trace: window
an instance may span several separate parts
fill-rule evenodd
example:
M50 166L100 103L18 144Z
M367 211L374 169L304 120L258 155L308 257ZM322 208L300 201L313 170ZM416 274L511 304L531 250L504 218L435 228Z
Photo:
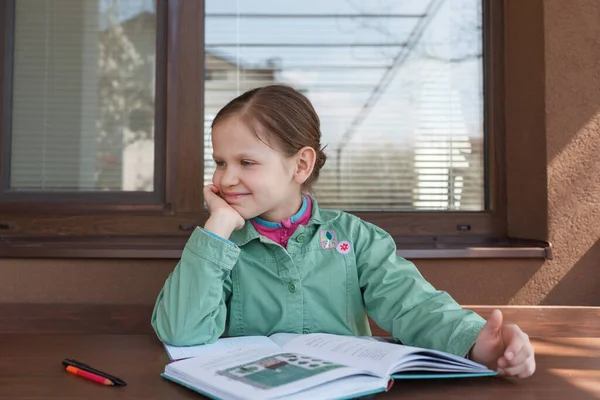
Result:
M211 156L210 125L215 114L227 101L251 88L276 83L288 84L304 92L313 103L321 119L322 136L328 158L314 191L322 206L360 213L369 219L383 220L375 213L385 213L387 231L410 233L398 226L403 225L402 213L414 222L420 217L436 220L447 218L442 212L460 212L450 234L475 228L486 230L493 227L476 226L491 214L490 197L494 192L485 183L490 171L486 170L484 105L484 3L480 0L351 2L343 0L294 3L246 0L242 1L206 1L205 71L227 76L216 82L207 81L205 87L205 184L210 182L214 165Z
M502 102L500 97L502 84L502 3L490 0L358 1L309 2L122 0L11 0L0 3L0 127L0 236L27 238L31 236L97 238L145 238L162 247L165 237L177 238L177 249L193 227L204 222L206 215L202 202L202 187L212 176L209 124L216 113L228 100L250 88L280 81L304 91L319 111L328 160L315 191L322 206L345 209L379 225L398 238L495 237L505 236L502 167Z

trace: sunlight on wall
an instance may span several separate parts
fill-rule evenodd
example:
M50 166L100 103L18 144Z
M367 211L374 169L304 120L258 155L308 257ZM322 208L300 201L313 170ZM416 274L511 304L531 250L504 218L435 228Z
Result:
M547 262L512 299L510 304L540 304L548 294L592 247L600 238L600 164L597 160L600 153L600 111L582 127L573 137L570 143L549 162L548 171L548 205L550 242L554 245L554 260Z

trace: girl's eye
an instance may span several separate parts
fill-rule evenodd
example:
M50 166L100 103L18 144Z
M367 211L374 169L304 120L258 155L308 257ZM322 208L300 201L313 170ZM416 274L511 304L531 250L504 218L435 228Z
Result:
M244 160L242 160L241 163L242 166L246 167L254 165L254 163L250 161Z
M217 167L223 167L225 166L225 162L221 161L215 161Z

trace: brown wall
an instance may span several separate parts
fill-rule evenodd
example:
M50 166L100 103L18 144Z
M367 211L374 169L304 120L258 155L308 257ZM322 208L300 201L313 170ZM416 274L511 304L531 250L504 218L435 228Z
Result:
M508 230L511 235L548 239L553 243L555 259L551 261L533 260L426 260L416 262L423 274L436 286L448 291L462 304L545 304L600 305L600 161L600 52L600 3L596 0L509 0L506 9L506 111L508 178L507 187L508 209ZM168 274L175 265L175 260L17 260L1 259L0 264L0 302L103 303L151 304ZM526 168L514 166L524 159L533 163Z
M554 260L545 264L519 292L513 301L552 304L600 304L600 92L600 3L596 0L546 0L544 4L546 83L546 140L548 187L548 231L556 249Z

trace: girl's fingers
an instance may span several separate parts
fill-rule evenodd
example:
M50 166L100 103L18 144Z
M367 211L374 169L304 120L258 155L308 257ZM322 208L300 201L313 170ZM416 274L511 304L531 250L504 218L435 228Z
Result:
M521 378L525 378L530 376L534 373L536 366L534 356L530 355L524 362L518 365L513 366L506 368L500 368L498 371L500 375L505 376L515 376Z
M220 193L219 192L219 189L213 184L209 184L204 187L204 189L205 193L207 189L216 194Z
M505 367L517 366L523 363L528 359L534 354L532 346L528 343L525 343L520 349L518 353L516 353L512 360L507 360Z
M504 343L507 344L501 357L499 358L497 363L499 368L506 368L518 365L522 363L526 359L533 354L533 348L530 343L528 335L523 332L517 325L505 325L501 331Z

